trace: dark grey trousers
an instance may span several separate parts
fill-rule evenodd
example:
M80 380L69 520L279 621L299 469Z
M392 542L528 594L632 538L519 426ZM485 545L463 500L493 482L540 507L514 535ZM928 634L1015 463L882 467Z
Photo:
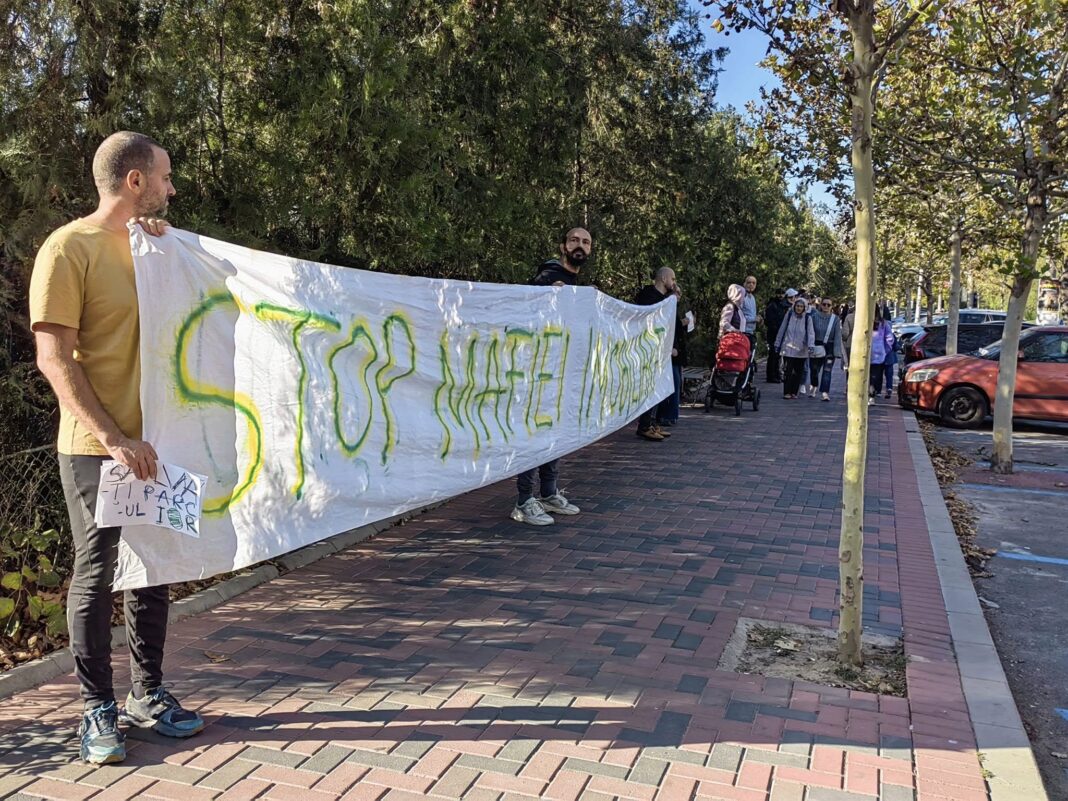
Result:
M557 493L558 459L546 463L537 468L533 468L517 475L517 505L521 505L534 496L534 486L536 477L540 479L541 497L548 497Z
M115 700L111 660L111 639L112 585L116 567L120 532L119 527L97 528L94 518L101 464L107 457L59 455L60 473L71 523L74 546L74 571L67 598L67 619L75 668L86 710ZM124 592L124 614L131 659L131 673L134 692L138 697L162 685L164 650L167 628L169 599L168 586L159 586Z

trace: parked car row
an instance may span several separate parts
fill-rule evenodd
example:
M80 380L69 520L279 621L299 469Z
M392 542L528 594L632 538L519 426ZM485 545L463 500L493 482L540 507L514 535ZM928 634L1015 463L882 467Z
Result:
M948 425L961 428L978 426L992 413L995 402L1001 344L1000 339L968 353L915 360L909 363L898 389L899 404L905 408L935 413ZM1068 326L1039 326L1023 331L1020 339L1013 409L1014 417L1047 421L1068 422ZM985 323L981 328L996 327Z
M921 331L908 338L902 338L902 349L905 365L924 359L945 355L947 336L947 325L924 326ZM1004 321L975 324L959 324L958 329L957 353L971 353L1001 339L1004 328ZM1030 328L1031 324L1023 323L1022 328Z

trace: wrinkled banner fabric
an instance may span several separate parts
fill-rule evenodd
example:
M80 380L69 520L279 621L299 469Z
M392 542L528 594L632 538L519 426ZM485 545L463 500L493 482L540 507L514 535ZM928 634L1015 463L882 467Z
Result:
M199 540L156 527L124 527L115 589L126 589L202 578L253 564L350 529L495 482L578 449L614 431L672 391L670 353L675 299L648 308L621 302L588 287L547 288L418 278L341 268L259 252L174 229L158 238L131 230L140 312L144 435L162 459L208 477Z

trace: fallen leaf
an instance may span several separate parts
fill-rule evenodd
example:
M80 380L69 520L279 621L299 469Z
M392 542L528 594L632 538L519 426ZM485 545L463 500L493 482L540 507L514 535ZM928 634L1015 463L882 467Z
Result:
M230 656L224 654L208 651L204 651L204 654L211 662L216 663L226 662L231 660Z

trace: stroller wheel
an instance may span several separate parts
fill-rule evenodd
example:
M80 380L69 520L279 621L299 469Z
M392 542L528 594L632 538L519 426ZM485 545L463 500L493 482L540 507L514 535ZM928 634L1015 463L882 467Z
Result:
M760 402L761 393L759 389L757 389L754 394L752 401L752 405L753 411L758 411Z
M738 397L735 402L735 416L740 416L742 409L742 401L741 397Z

